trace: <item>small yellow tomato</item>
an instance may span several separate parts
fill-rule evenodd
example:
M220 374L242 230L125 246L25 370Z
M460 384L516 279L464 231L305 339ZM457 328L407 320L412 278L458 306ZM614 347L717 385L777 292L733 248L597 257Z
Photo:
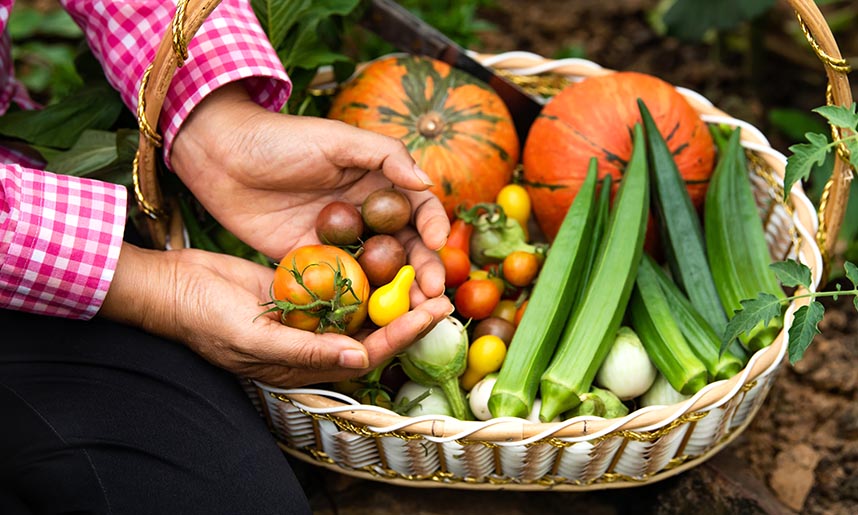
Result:
M502 207L507 216L519 222L523 229L527 232L528 222L531 212L531 200L525 188L519 184L508 184L501 189L496 198L496 203Z
M489 280L497 288L501 295L503 295L505 288L504 282L502 278L485 269L475 269L470 272L468 279L471 280Z
M473 341L469 347L467 359L467 368L461 378L461 384L465 390L470 390L478 382L488 374L499 370L505 358L507 349L505 344L501 338L495 335L484 335Z
M497 317L506 320L511 323L514 323L517 307L514 300L510 299L501 299L498 303L494 310L492 311L491 316Z
M397 273L391 282L380 287L371 294L368 303L368 314L373 323L381 327L386 325L396 318L406 313L410 307L409 290L415 278L415 271L412 265L404 265Z

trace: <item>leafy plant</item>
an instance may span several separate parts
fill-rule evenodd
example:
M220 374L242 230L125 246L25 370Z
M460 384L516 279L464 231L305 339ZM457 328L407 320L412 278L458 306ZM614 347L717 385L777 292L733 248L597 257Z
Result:
M788 333L789 337L788 352L790 362L793 364L800 360L816 335L820 333L818 326L824 315L824 305L816 299L824 297L831 297L836 301L840 295L852 295L854 307L858 310L858 267L848 261L844 264L845 276L853 285L853 290L842 290L838 283L835 291L809 292L812 281L811 270L805 265L794 260L789 260L771 264L782 286L804 288L798 291L807 291L780 300L769 293L762 293L755 298L741 301L742 309L735 312L728 324L720 346L724 349L736 338L762 323L767 326L772 319L782 316L784 307L794 300L806 298L811 299L809 303L797 309Z
M293 94L287 107L288 111L294 114L319 115L323 110L308 93L308 87L319 69L324 66L334 66L339 79L348 76L354 70L354 62L339 50L342 45L341 35L347 18L358 6L361 0L251 0L252 7L266 34L293 82Z
M793 184L798 181L808 179L813 167L822 164L837 147L837 143L831 140L824 134L808 131L805 135L807 142L793 145L788 149L793 153L788 159L785 172L784 189L784 199L786 199ZM821 115L835 126L852 132L840 140L850 154L850 162L852 166L858 168L858 136L855 132L858 128L858 114L856 114L856 104L854 103L848 108L841 106L822 106L812 110Z
M15 44L12 49L12 55L17 77L38 102L52 103L83 85L74 65L74 57L79 52L83 39L83 33L66 12L60 9L45 11L31 7L19 2L14 9L8 23L8 31Z
M806 142L795 144L788 149L794 153L788 158L785 174L785 196L795 182L811 180L811 184L818 197L833 168L833 159L837 145L828 134L820 132L807 132L805 136ZM856 104L853 103L849 108L841 106L824 106L812 110L833 125L846 131L841 141L848 151L853 169L858 167L858 114L856 114ZM858 183L854 180L850 187L849 198L846 211L838 238L847 245L844 254L847 259L858 260Z

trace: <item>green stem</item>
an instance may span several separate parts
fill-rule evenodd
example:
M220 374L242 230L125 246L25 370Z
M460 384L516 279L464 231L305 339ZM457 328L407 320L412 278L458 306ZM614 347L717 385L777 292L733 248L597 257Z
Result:
M784 299L780 302L786 304L793 300L804 298L832 297L838 297L842 295L849 295L858 296L858 289L851 290L841 290L821 292L814 292L792 296Z
M457 377L452 377L448 379L440 382L438 384L446 396L452 411L455 418L462 420L471 420L470 413L468 408Z

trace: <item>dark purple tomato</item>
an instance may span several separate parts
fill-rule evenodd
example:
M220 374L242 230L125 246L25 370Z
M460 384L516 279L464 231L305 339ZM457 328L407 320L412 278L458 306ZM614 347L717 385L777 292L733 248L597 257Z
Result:
M333 201L324 207L317 216L316 223L316 233L322 243L337 246L346 246L358 243L364 231L364 224L362 216L355 206L343 201Z
M474 329L472 337L472 341L484 335L493 335L499 337L508 346L512 338L515 331L515 326L509 321L499 317L492 316L484 319L478 322Z
M358 256L358 262L364 271L371 286L380 286L391 282L399 270L406 264L407 260L405 248L395 237L384 234L380 234L369 237L364 243L362 250Z
M391 188L377 190L368 195L362 204L361 213L365 226L377 234L392 234L404 228L409 222L411 218L411 205L407 197L401 191Z

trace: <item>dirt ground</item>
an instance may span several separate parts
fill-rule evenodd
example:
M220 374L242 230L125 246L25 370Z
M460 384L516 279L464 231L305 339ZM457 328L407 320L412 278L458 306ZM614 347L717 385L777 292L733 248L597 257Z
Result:
M646 18L657 2L649 0L583 0L575 2L555 0L531 1L497 0L497 9L485 10L485 14L499 29L483 35L484 51L496 53L511 50L528 50L551 58L570 46L583 50L584 56L610 69L648 72L703 94L723 110L760 128L771 140L774 147L785 153L793 142L770 125L767 115L772 109L786 107L808 110L824 104L825 80L822 67L799 34L792 10L786 2L779 2L762 23L764 50L754 63L742 46L748 42L747 30L736 32L731 47L686 43L656 35ZM802 514L858 514L858 355L858 317L849 299L826 303L826 317L820 327L822 331L803 360L794 367L785 366L765 404L748 429L729 449L785 503ZM843 56L858 58L858 39L853 32L839 37Z

